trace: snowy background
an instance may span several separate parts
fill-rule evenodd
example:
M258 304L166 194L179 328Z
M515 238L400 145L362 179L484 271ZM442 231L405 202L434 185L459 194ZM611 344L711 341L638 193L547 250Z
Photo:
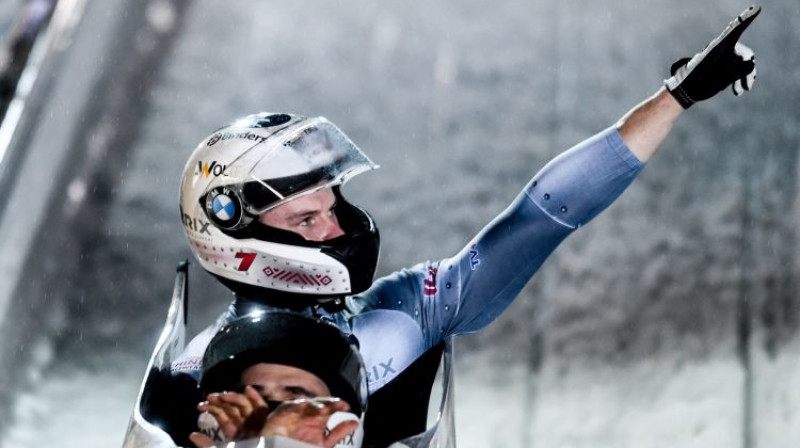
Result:
M534 173L559 152L606 127L659 87L672 61L698 51L749 3L730 0L563 1L350 1L306 2L178 0L62 2L73 14L44 61L35 92L0 170L0 246L3 252L0 312L0 447L37 447L57 439L62 446L106 447L120 444L148 357L165 318L176 262L190 256L179 222L177 196L179 175L193 147L219 125L255 111L284 111L329 117L383 168L349 182L344 194L373 213L383 234L379 275L425 260L452 255L512 200ZM568 239L542 268L507 313L480 334L457 338L456 413L459 447L797 447L800 440L800 342L797 335L800 274L798 254L800 115L800 4L795 0L770 0L743 40L756 50L759 76L754 90L740 99L726 93L689 111L638 180L609 210ZM196 266L191 267L190 325L196 332L225 308L231 296ZM0 9L0 33L7 28L20 0L4 0Z

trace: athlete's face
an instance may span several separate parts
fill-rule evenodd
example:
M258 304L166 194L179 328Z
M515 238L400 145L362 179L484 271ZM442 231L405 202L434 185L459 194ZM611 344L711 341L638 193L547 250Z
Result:
M292 231L300 235L308 241L326 241L345 234L339 224L334 211L336 204L336 197L331 189L327 188L316 192L290 201L264 213L259 216L259 221L263 224L279 229Z
M279 364L259 363L250 367L243 372L240 381L240 386L253 386L265 400L278 401L286 401L301 398L326 397L330 395L330 390L320 378L309 372L293 367Z

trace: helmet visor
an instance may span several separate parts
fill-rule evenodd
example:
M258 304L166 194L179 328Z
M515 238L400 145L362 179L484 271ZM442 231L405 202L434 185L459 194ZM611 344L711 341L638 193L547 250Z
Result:
M269 143L270 147L256 151L250 151L234 163L227 172L229 180L238 180L238 184L228 184L229 188L233 187L238 190L242 199L244 209L251 214L257 215L293 199L322 189L341 184L351 177L377 167L340 129L323 118L316 118L305 122L299 127L291 127L280 133ZM260 156L259 160L252 159Z

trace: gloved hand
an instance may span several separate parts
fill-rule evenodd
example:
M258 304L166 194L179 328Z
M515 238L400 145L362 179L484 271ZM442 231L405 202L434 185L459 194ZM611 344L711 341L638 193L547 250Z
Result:
M735 95L740 95L746 90L750 90L756 77L756 71L753 51L738 41L744 31L761 11L760 6L751 6L730 22L720 35L709 43L701 52L697 53L691 58L683 58L674 63L671 68L671 77L665 80L666 87L685 110L696 102L710 98L732 84Z

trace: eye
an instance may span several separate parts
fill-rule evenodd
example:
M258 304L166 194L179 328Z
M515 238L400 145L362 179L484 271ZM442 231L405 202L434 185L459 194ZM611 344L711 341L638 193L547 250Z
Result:
M294 398L307 397L314 397L315 395L305 388L301 386L289 386L285 388L286 392Z
M259 394L264 395L265 387L259 384L249 384L247 385L239 386L233 390L233 391L241 394L245 394L245 389L248 385L249 386L256 390Z

